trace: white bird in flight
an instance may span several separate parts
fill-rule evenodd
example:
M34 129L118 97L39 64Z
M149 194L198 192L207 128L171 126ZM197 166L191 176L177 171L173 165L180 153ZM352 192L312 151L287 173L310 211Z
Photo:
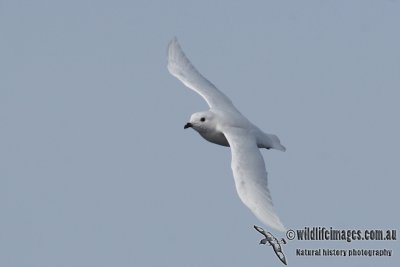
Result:
M191 115L190 121L184 127L185 129L190 127L197 131L203 138L210 142L220 145L230 147L232 156L231 164L236 188L241 201L246 205L261 222L279 231L285 231L285 228L274 210L270 192L268 188L268 181L264 160L258 148L275 149L285 151L285 147L281 144L277 136L265 133L254 125L237 110L229 98L220 91L209 81L200 74L185 55L180 46L176 38L169 43L168 50L168 69L171 74L177 78L185 85L202 96L208 104L210 109L206 111L197 112Z

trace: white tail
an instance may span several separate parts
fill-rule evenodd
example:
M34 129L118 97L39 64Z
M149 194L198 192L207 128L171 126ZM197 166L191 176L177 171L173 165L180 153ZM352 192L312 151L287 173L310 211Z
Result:
M263 141L263 145L266 145L266 148L273 148L282 151L286 151L286 148L281 144L279 139L276 135L270 134L265 134L265 137Z

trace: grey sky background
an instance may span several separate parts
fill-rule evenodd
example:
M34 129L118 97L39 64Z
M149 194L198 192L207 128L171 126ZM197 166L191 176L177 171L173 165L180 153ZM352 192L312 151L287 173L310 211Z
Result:
M322 226L340 229L397 229L400 224L399 204L400 98L400 1L145 1L14 1L0 0L0 266L52 266L283 266L270 248L257 245L261 237L251 226L261 224L240 201L236 193L230 167L230 150L205 142L196 132L182 128L193 112L207 109L206 102L166 72L166 47L172 36L177 36L185 52L199 70L231 98L239 110L263 130L279 136L288 151L262 151L269 173L269 183L277 213L288 228L301 229L307 226ZM283 247L289 266L394 266L399 263L400 241L310 242L291 241ZM295 257L295 248L356 248L393 249L393 257Z

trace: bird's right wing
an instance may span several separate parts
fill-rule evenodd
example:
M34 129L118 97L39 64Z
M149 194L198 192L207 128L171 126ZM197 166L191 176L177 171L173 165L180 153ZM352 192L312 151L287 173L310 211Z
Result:
M213 84L200 74L185 55L176 38L175 38L168 44L168 63L167 67L170 73L181 81L185 85L199 94L203 97L211 108L236 109L229 98L216 88Z
M267 174L263 158L256 143L255 137L245 129L234 127L227 127L223 132L228 141L231 148L232 160L231 165L237 191L239 196L242 201L254 214L259 220L273 228L280 231L285 231L285 228L274 210L271 195L268 187Z

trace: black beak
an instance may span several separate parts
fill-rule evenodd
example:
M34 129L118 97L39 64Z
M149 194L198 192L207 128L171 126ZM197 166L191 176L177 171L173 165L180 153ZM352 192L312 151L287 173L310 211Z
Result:
M186 129L193 126L192 125L191 123L187 123L186 125L185 123L184 129Z

